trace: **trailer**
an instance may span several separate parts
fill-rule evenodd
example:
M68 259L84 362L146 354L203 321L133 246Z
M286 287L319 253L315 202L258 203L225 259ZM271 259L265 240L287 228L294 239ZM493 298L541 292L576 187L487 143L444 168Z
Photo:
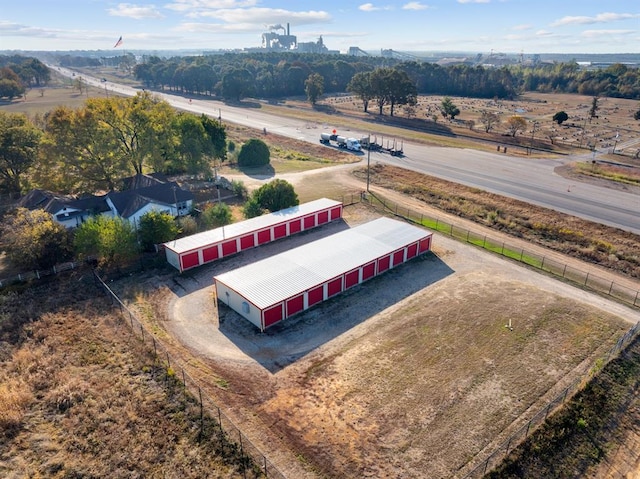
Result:
M320 134L320 143L327 145L331 145L331 142L335 142L337 147L346 149L350 151L360 152L362 149L360 142L357 138L340 136L334 133L328 133L324 132Z

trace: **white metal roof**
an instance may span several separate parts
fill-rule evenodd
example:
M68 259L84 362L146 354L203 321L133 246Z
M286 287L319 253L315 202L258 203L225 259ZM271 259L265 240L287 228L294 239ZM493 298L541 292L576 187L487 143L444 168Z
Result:
M296 295L369 262L431 235L429 232L404 222L383 217L378 219L301 246L234 270L218 275L214 279L234 290L256 306L262 309Z
M313 201L264 215L185 237L165 243L165 247L179 254L204 247L210 244L217 243L223 240L228 239L236 238L245 234L266 228L290 219L304 216L317 211L343 204L341 202L325 198L321 198Z

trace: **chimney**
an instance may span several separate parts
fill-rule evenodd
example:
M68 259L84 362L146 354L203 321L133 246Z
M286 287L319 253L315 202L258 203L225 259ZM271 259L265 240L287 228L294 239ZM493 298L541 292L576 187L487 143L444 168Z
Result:
M290 34L290 26L288 22L287 24L287 31L286 33L288 37Z

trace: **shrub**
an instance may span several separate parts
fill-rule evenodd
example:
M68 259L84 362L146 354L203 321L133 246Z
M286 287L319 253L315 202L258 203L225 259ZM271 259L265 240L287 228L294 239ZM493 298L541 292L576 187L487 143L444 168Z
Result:
M230 223L232 218L231 211L228 205L225 203L220 202L205 209L202 215L202 221L207 228L221 227Z
M241 148L238 158L238 165L241 167L257 167L269 164L270 160L270 152L268 146L262 140L256 139L249 139Z
M146 251L154 251L154 245L167 242L176 238L180 230L174 219L170 214L155 211L151 211L140 217L140 223L139 234L142 247Z

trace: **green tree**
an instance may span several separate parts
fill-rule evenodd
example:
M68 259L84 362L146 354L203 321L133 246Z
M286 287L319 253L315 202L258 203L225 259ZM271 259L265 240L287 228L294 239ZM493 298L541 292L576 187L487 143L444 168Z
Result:
M555 122L559 125L560 125L564 122L569 118L568 114L564 111L560 111L556 113L555 113L552 119Z
M231 223L232 215L230 207L225 202L220 202L208 207L202 212L202 221L207 228L214 228L224 226Z
M374 96L371 84L371 72L361 72L354 74L347 86L347 90L357 96L363 102L363 110L366 114L368 110L369 103L374 97Z
M106 99L92 98L86 101L86 110L99 119L98 128L105 130L109 135L104 139L115 142L114 158L128 163L135 174L142 174L149 168L155 171L162 171L167 162L167 156L173 154L174 147L178 141L173 128L176 112L167 102L157 99L147 92L139 93L134 97L128 98L115 97Z
M41 138L41 131L31 124L25 115L0 111L0 188L12 192L19 192L21 188L21 181L23 176L36 160Z
M232 68L222 76L221 85L221 90L222 96L226 99L237 101L240 101L240 99L250 95L254 90L254 81L250 71L244 68Z
M30 211L24 208L19 208L12 213L6 216L0 229L2 233L0 246L5 250L11 262L20 267L32 269L43 268L49 268L59 262L67 261L71 256L72 250L70 236L65 227L54 221L51 215L43 210L36 210Z
M263 185L252 193L252 197L256 199L261 208L273 212L299 204L298 197L292 185L286 181L281 179L275 179L268 183Z
M411 80L406 72L401 70L393 69L390 73L387 81L389 82L388 97L388 102L390 106L390 116L394 116L394 109L396 105L408 105L412 106L417 104L417 89L414 81Z
M101 117L91 109L81 108L73 110L61 105L46 115L45 136L42 147L43 153L40 157L32 175L35 183L42 188L68 193L79 193L104 189L113 190L118 179L129 175L131 171L126 156L119 154L119 141L113 130L101 121Z
M176 238L181 231L175 220L170 214L156 211L149 211L140 218L139 228L138 232L142 248L146 251L154 251L154 245L164 243L172 240Z
M259 139L250 139L245 143L243 144L238 155L238 165L241 167L250 167L263 166L269 164L270 160L270 152L266 143Z
M139 252L139 247L136 232L131 223L119 217L112 218L101 215L86 221L75 231L74 248L79 257L95 256L101 266L114 267L120 267L135 259Z
M264 209L261 206L256 197L252 194L247 201L243 206L243 213L244 217L248 219L255 217L260 216L264 213Z
M527 121L522 116L514 115L507 119L507 123L506 121L508 131L512 137L515 137L518 132L524 130L527 125Z
M324 92L324 79L321 74L316 73L312 73L305 81L305 92L309 101L311 105L315 105L318 99Z
M453 120L456 116L460 114L459 108L455 105L450 97L445 96L441 103L440 109L443 117Z

